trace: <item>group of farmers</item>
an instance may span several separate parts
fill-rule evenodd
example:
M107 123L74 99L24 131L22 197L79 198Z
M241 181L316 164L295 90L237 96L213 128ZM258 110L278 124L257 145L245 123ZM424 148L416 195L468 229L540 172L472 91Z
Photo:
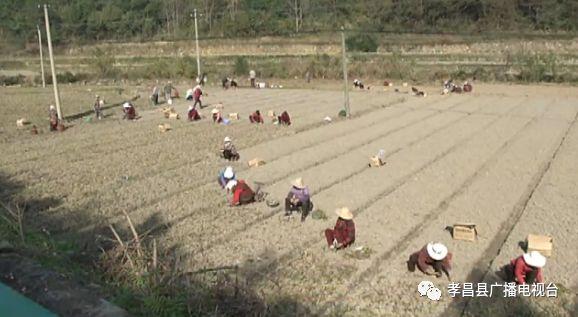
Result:
M453 255L444 244L437 242L430 242L417 251L411 254L407 262L408 271L415 272L416 266L423 274L440 277L445 273L450 279L450 273L452 266ZM543 283L543 276L542 269L546 263L546 258L539 251L531 251L513 259L501 268L500 274L505 281L521 284ZM326 229L324 233L329 250L337 250L349 247L355 242L355 225L353 219L353 213L346 207L342 207L335 210L337 217L336 223L332 229ZM231 195L230 206L246 205L255 202L260 194L260 188L252 189L245 180L237 179L236 174L232 166L228 166L219 173L218 184ZM285 216L291 216L293 212L299 212L301 216L301 222L304 222L309 214L313 209L310 190L304 183L303 178L299 177L292 182L284 203ZM196 109L197 105L202 108L201 98L203 93L201 84L197 84L194 88L187 90L186 99L193 102L188 108L188 118L193 121L201 118ZM226 136L221 151L221 157L229 161L236 161L240 159L240 155L233 143L231 138ZM451 92L471 91L471 85L467 82L461 87L454 84L452 80L444 82L444 90ZM172 104L172 99L179 94L169 81L163 90L166 103ZM57 112L53 105L49 107L50 131L59 129L59 122ZM134 120L137 115L133 104L127 101L122 106L125 119ZM104 100L97 95L93 108L97 119L102 119ZM279 116L271 115L278 124L291 125L290 115L285 111ZM262 124L264 121L260 111L256 110L248 117L251 123ZM156 106L159 100L159 90L158 85L153 88L151 100ZM218 109L213 109L212 116L214 122L220 123L224 120ZM236 82L228 77L223 80L223 88L236 87ZM251 85L255 84L255 75L253 70L250 75ZM355 81L356 87L363 88L363 84L359 81Z
M451 280L450 273L452 266L453 255L444 244L437 242L429 242L419 250L411 254L407 262L408 272L415 272L416 268L424 274L439 277L444 274ZM504 280L521 284L543 283L543 276L542 269L546 263L546 258L537 251L531 251L513 259L506 265L502 267L499 273ZM335 210L337 219L333 228L326 229L324 233L328 248L332 250L339 250L351 246L355 241L356 228L353 219L355 215L346 207L342 207ZM260 188L253 190L245 180L237 179L236 174L232 166L228 166L220 172L218 178L218 185L232 195L229 205L234 206L249 204L256 201ZM293 181L286 197L284 206L285 216L291 216L293 212L299 212L301 216L301 222L304 222L309 214L313 209L310 190L305 184L303 178L299 177ZM239 160L240 156L232 142L231 137L226 137L221 152L222 158L232 161Z

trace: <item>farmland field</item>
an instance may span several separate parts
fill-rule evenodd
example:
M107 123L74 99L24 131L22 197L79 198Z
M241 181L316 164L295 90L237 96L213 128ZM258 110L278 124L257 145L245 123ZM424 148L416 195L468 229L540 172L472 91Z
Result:
M188 271L239 265L244 281L266 302L279 297L291 298L300 304L291 315L328 314L352 316L382 315L425 316L453 313L505 315L509 302L493 299L498 305L484 305L477 300L453 300L447 295L447 279L433 280L443 293L440 303L421 299L415 288L425 276L407 273L405 262L409 254L431 241L443 241L454 255L453 282L492 281L495 269L522 253L519 243L530 233L551 235L554 239L554 253L545 268L545 280L559 286L559 298L534 299L526 306L528 316L540 309L565 316L577 313L578 276L574 272L578 259L577 168L578 144L578 92L575 88L556 86L477 85L472 94L440 96L433 87L425 99L402 92L375 90L350 92L352 118L340 121L336 115L343 105L341 90L253 89L224 90L209 87L205 104L223 103L226 113L239 112L242 119L227 126L213 124L207 117L197 123L165 119L158 110L147 104L145 87L63 86L63 111L69 116L89 110L94 93L102 95L111 105L140 94L135 103L142 118L134 122L122 121L118 105L106 110L104 121L77 119L69 121L70 128L62 133L48 133L45 104L52 94L48 88L0 88L0 185L0 199L18 197L27 201L26 223L59 236L89 244L100 236L109 236L108 223L129 232L122 212L128 213L140 233L146 231L157 239L160 250L172 250L180 259L181 270ZM242 159L232 164L241 179L264 184L264 190L281 202L294 178L302 176L312 192L315 208L324 211L328 219L283 219L281 207L269 208L264 202L231 209L225 195L216 182L218 172L228 164L216 155L225 135L233 138ZM352 251L332 252L326 247L322 231L335 223L334 208L347 205L354 213L357 232L355 247L363 246L372 251L368 259L350 257ZM256 109L290 112L294 124L284 128L270 123L250 125L248 114ZM480 237L475 243L453 240L445 228L457 222L475 222ZM384 148L387 164L379 168L368 168L368 157ZM17 129L15 121L25 116L38 126L40 135L30 135L29 128ZM247 168L247 161L258 156L267 163L257 168ZM187 102L180 98L174 107L184 117L186 113ZM173 130L160 134L156 125L169 122ZM324 116L332 116L333 123L323 123ZM210 115L210 106L201 111L204 116Z

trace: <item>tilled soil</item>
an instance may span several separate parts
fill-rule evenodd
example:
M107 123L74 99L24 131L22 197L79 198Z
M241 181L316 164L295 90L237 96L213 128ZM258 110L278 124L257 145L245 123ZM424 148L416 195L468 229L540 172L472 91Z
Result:
M294 297L318 314L362 316L371 315L480 315L487 304L467 299L456 300L447 295L447 279L432 279L442 291L442 301L434 302L418 297L417 283L430 277L408 273L405 263L409 255L431 241L443 241L454 255L453 282L495 281L494 270L523 252L518 243L529 233L553 235L555 250L544 271L547 282L558 283L568 300L555 312L571 316L578 280L572 270L578 258L575 208L578 203L575 191L578 174L573 163L578 147L578 128L574 127L578 110L578 92L564 87L498 86L478 86L473 94L419 97L388 91L356 91L351 93L352 119L339 121L335 116L342 106L342 95L339 91L265 90L210 91L205 103L223 102L226 112L239 112L242 118L228 126L213 125L207 118L200 122L167 121L158 111L141 110L142 119L126 123L113 116L97 123L79 123L67 132L6 141L0 159L3 182L9 185L1 191L3 198L16 194L37 202L29 207L30 221L56 234L72 234L91 240L97 230L109 223L125 227L122 211L129 213L140 232L150 230L164 248L177 250L184 271L239 264L248 283L266 299L281 294ZM329 216L324 220L283 218L281 207L269 208L263 202L231 209L225 193L216 183L217 173L228 164L233 165L241 179L262 183L269 196L282 202L294 178L303 177L313 195L314 207ZM357 232L355 247L364 246L372 251L368 259L349 258L352 250L332 252L327 249L322 232L335 223L334 208L347 205L354 213ZM288 110L295 123L289 127L249 124L247 116L254 110ZM457 222L472 222L478 225L479 239L475 242L455 241L445 228ZM218 158L218 149L225 135L232 136L243 158L231 164ZM379 168L368 168L368 158L380 149L386 150L386 165ZM248 168L245 162L258 156L268 163L257 168ZM168 122L174 129L166 133L158 132L156 125ZM505 307L492 315L508 315L507 301L498 300ZM180 100L175 107L183 115L187 105ZM526 305L548 306L536 299ZM331 123L322 123L327 114L335 120Z

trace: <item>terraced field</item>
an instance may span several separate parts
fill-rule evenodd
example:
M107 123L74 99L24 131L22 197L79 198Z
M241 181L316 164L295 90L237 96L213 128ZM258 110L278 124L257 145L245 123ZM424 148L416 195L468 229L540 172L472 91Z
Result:
M474 282L495 280L494 270L522 252L518 244L529 233L552 234L556 248L545 269L546 280L562 288L559 299L531 300L525 306L567 316L577 313L574 302L578 287L578 279L572 270L578 260L576 216L578 174L574 162L578 149L578 94L575 89L560 87L478 86L473 94L419 98L391 91L357 91L351 93L352 119L323 123L323 116L335 116L342 104L341 91L292 90L210 90L205 103L223 102L226 112L239 112L243 118L227 126L213 125L207 118L199 122L169 121L174 130L161 134L155 126L167 120L157 111L136 101L142 118L135 122L121 122L117 107L107 111L111 115L101 122L76 122L67 132L33 136L10 127L20 111L0 100L4 123L0 173L5 185L0 194L4 200L16 194L30 200L27 220L57 235L70 235L91 241L111 222L124 227L123 210L129 214L140 230L151 230L163 249L173 249L185 260L180 263L185 271L232 265L240 266L247 282L265 299L282 294L299 300L307 309L307 314L360 316L375 315L487 315L487 303L471 300L452 300L447 294L447 280L433 281L444 291L441 302L431 302L419 297L416 288L424 276L406 273L407 256L432 240L443 241L454 255L453 282ZM330 216L325 220L283 219L280 208L268 208L264 203L235 208L228 207L226 197L216 183L217 172L227 164L215 155L225 135L232 136L241 154L241 161L233 164L242 179L261 183L271 196L281 200L289 189L291 179L302 176L312 192L315 206ZM356 245L373 250L369 259L350 258L350 251L334 253L326 249L322 231L334 223L333 209L346 205L354 212L357 231ZM290 127L248 124L248 114L255 109L291 112L294 124ZM476 222L481 237L474 243L453 240L445 227L458 222ZM368 168L368 157L384 148L387 164L380 168ZM26 90L2 88L12 101L27 97ZM507 300L493 299L504 306L492 305L492 315L508 314ZM264 159L268 164L250 170L245 163L256 156ZM175 108L184 115L187 103L180 100ZM80 88L71 87L64 94L77 94Z

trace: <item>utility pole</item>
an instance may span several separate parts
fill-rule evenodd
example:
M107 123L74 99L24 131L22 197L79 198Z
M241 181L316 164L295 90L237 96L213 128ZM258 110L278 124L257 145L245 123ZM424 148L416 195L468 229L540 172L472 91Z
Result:
M45 78L44 63L43 54L42 41L42 37L39 25L37 25L37 29L39 44L40 61L41 69L42 83L42 87L45 88L46 86Z
M345 34L344 27L341 27L342 49L342 65L343 69L344 87L344 104L347 118L351 117L350 116L350 112L349 95L348 91L349 85L348 86L347 65L346 49L345 42Z
M63 118L60 106L60 97L58 88L57 79L54 60L52 44L51 39L50 26L48 14L48 7L45 3L44 6L45 24L46 28L47 38L49 53L50 62L52 75L52 79L55 101L56 107L59 120L62 120Z
M200 58L199 46L198 37L198 33L197 14L197 10L195 7L194 11L194 15L195 33L196 50L197 66L197 71L198 75L197 78L199 79L199 83L202 83L201 73Z

